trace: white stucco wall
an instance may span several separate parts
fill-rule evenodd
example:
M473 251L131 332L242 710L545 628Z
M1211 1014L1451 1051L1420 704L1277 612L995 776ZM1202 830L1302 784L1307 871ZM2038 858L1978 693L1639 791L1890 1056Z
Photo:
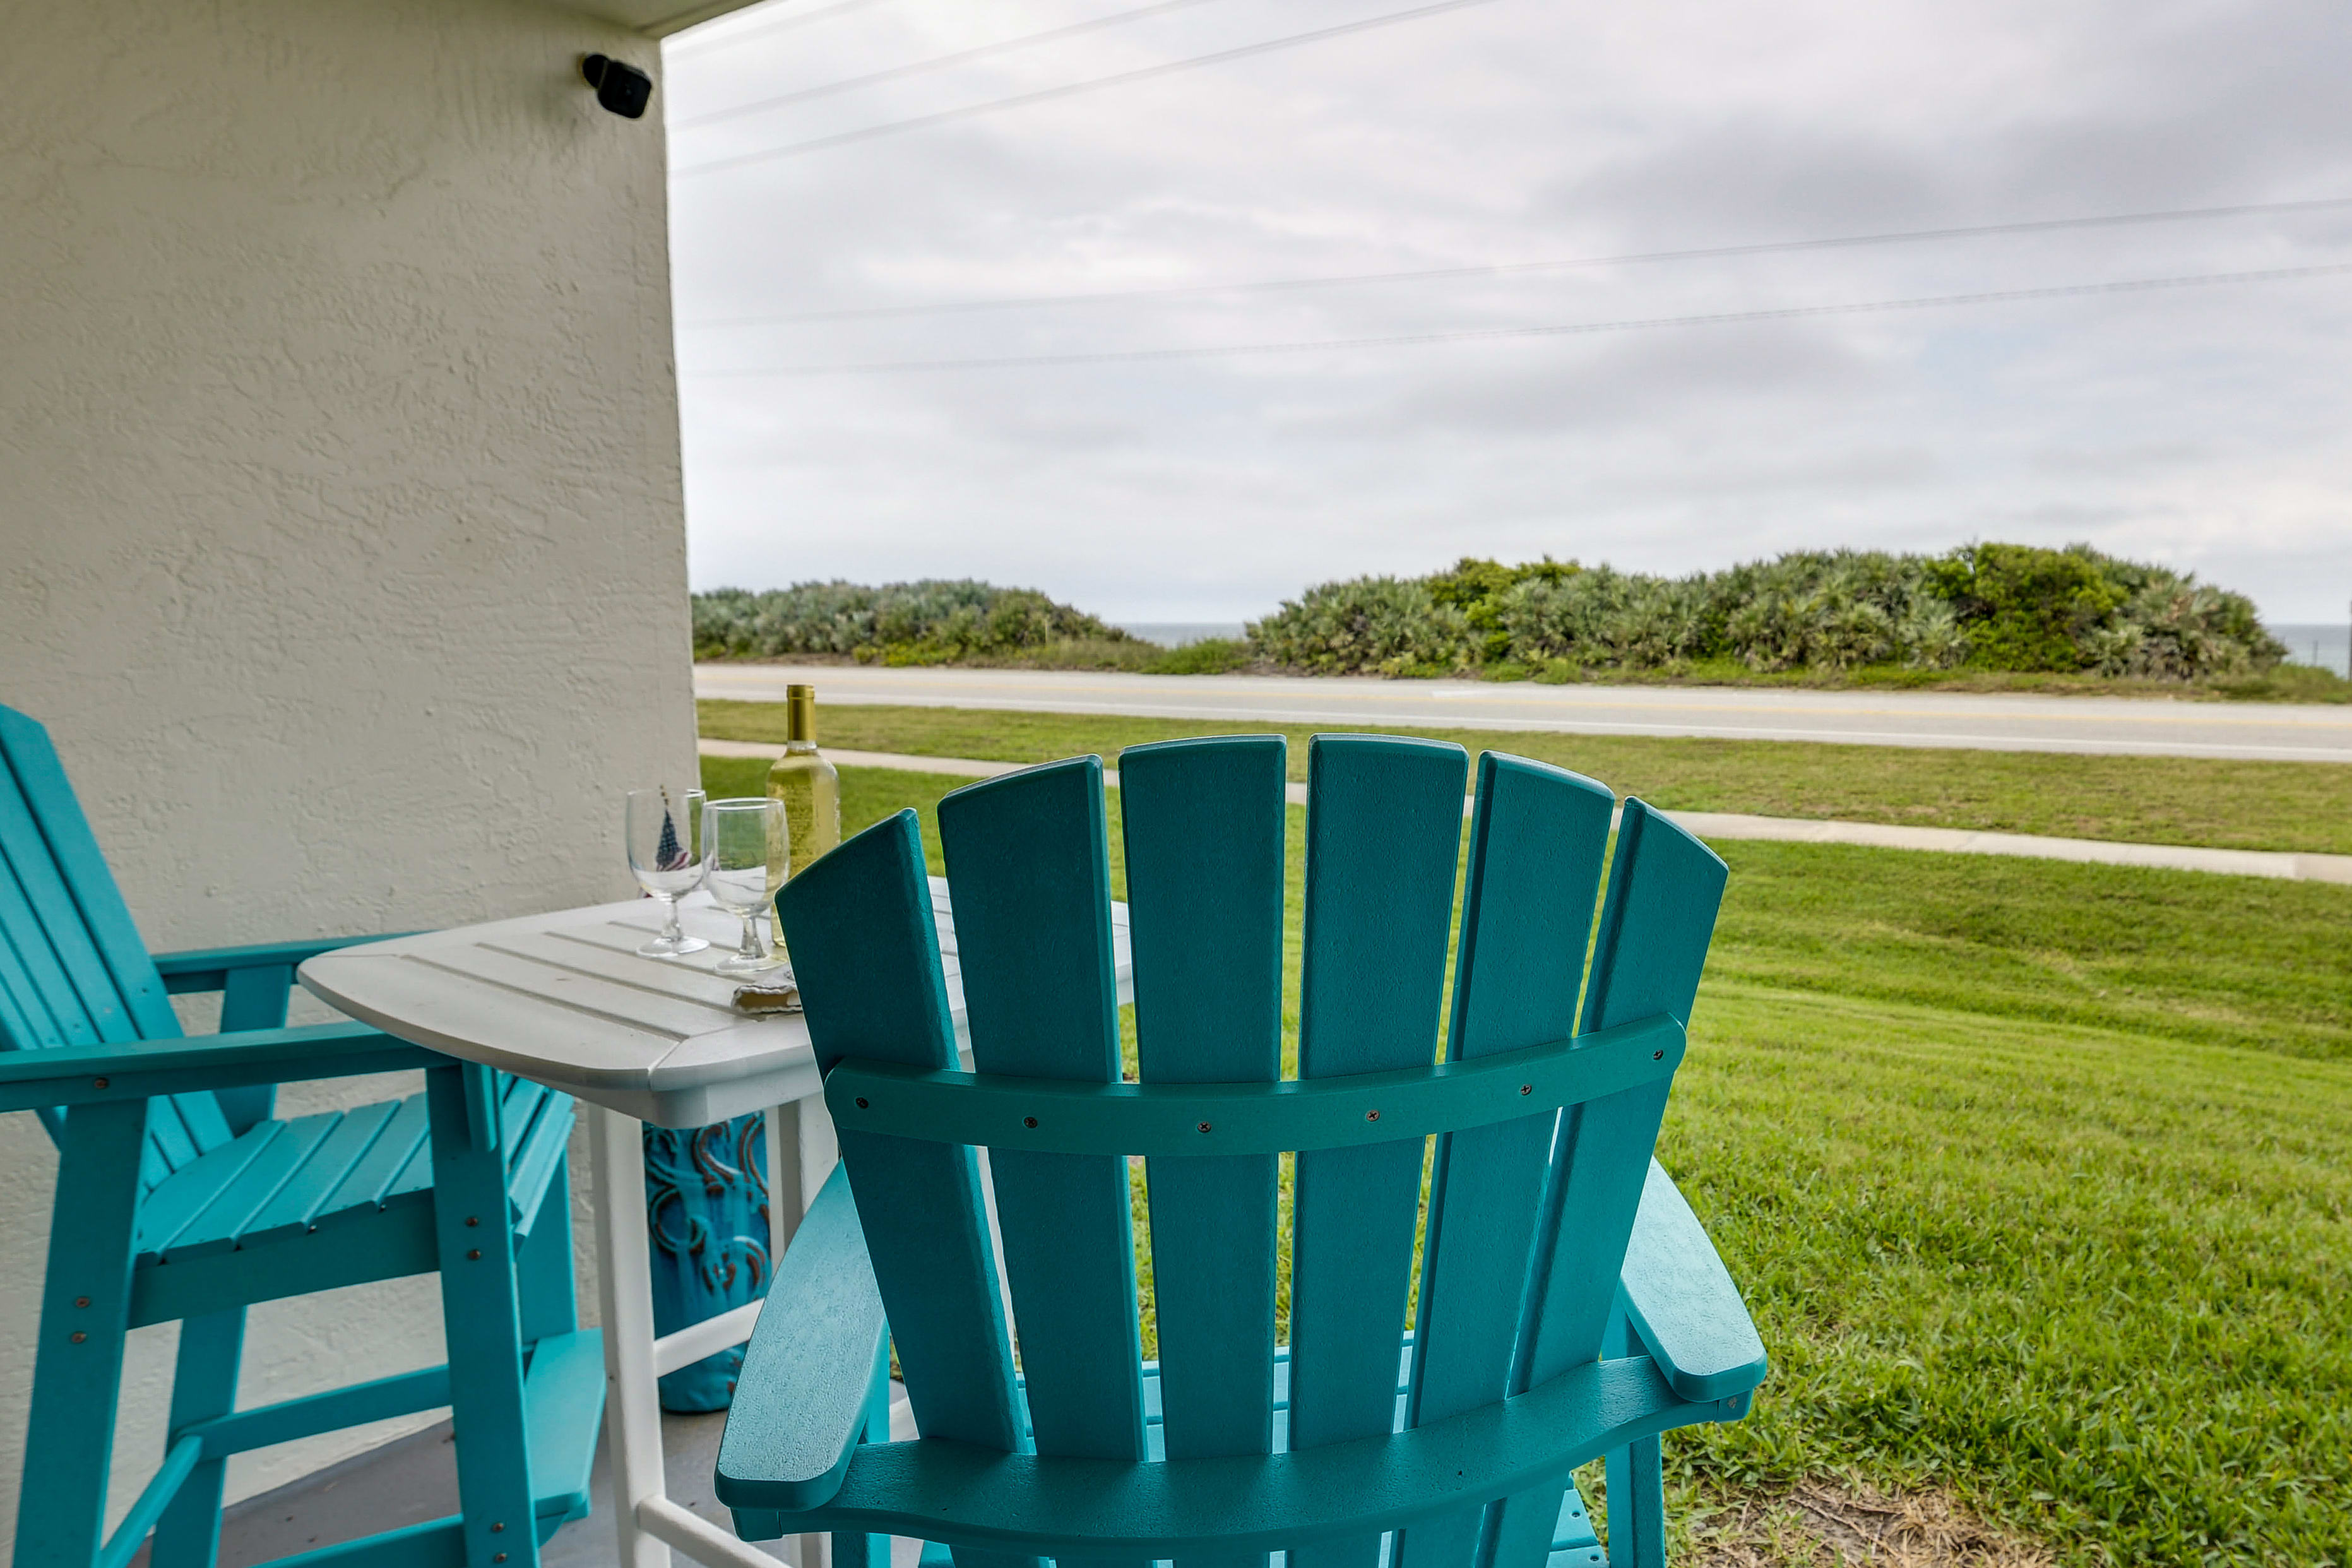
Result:
M444 924L625 895L616 792L694 769L683 523L669 323L660 114L631 123L601 111L576 75L579 56L598 49L657 70L651 41L530 0L9 0L0 27L0 700L48 723L150 945L157 949ZM257 1310L248 1339L247 1400L281 1397L438 1360L437 1289L430 1278ZM12 1534L55 1154L29 1116L0 1116L0 1543ZM157 1460L173 1331L135 1335L117 1449L116 1514ZM246 1457L232 1480L247 1495L386 1436L383 1429ZM300 1107L353 1097L346 1087L301 1092Z

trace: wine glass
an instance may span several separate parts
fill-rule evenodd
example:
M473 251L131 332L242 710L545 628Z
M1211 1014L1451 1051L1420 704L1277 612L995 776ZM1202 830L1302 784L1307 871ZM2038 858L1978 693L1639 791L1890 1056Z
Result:
M769 953L759 934L755 916L768 906L789 872L787 822L783 804L761 796L709 801L704 807L704 838L712 852L707 883L716 901L740 917L744 930L740 950L717 963L717 972L731 975L751 974L780 967L784 961Z
M658 787L627 791L625 829L629 863L641 889L665 905L666 923L661 934L636 948L643 956L673 957L706 949L709 942L682 932L677 902L703 880L709 859L708 839L702 829L703 790Z

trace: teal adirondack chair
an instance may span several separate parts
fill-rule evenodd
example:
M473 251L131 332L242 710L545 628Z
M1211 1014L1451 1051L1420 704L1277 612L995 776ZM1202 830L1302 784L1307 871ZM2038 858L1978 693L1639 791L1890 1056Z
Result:
M744 1364L715 1480L746 1539L829 1530L842 1568L881 1568L885 1535L945 1545L960 1568L1082 1562L1308 1568L1559 1568L1603 1561L1570 1470L1607 1458L1610 1563L1657 1566L1664 1554L1659 1434L1744 1415L1767 1359L1734 1285L1653 1151L1727 874L1717 857L1667 820L1628 800L1611 858L1612 794L1567 771L1490 752L1481 761L1444 1059L1435 1066L1468 767L1460 747L1403 738L1318 736L1311 750L1298 1075L1280 1078L1285 811L1283 741L1260 735L1140 746L1120 759L1140 1084L1121 1081L1099 759L1060 762L958 791L939 806L976 1076L960 1072L913 813L870 828L787 885L779 900L844 1157L788 1250ZM1140 1362L1128 1155L1146 1155L1159 1361ZM1277 1344L1278 1156L1296 1152L1287 1345ZM987 1147L1019 1357L1010 1345L974 1147ZM888 1441L886 1372L893 1343L921 1438Z
M152 1568L211 1568L216 1558L225 1464L229 1455L366 1422L452 1405L463 1514L283 1561L383 1565L537 1563L540 1541L583 1513L604 1379L598 1335L576 1328L564 1146L574 1116L568 1098L409 1046L353 1022L284 1027L295 966L336 940L149 956L42 725L0 708L0 1110L37 1112L60 1149L14 1560L18 1568L122 1568L152 1530ZM439 1269L450 1363L254 1409L234 1408L247 1306L260 1301ZM177 1320L182 1323L163 1467L109 1539L102 1528L124 1342L129 1329ZM404 1100L283 1121L269 1119L275 1084L413 1068L427 1068L427 1091ZM219 1035L184 1038L168 994L222 993Z

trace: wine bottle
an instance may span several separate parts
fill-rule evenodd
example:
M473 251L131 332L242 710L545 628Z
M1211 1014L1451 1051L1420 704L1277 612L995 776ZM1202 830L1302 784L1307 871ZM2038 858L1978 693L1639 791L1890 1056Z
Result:
M772 766L766 779L767 796L783 803L788 822L790 851L789 875L796 875L840 843L839 781L836 767L817 750L815 731L815 700L814 686L794 684L787 687L787 747Z

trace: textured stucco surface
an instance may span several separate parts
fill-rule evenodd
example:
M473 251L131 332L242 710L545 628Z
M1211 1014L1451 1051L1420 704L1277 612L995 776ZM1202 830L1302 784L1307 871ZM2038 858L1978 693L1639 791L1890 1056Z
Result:
M49 724L145 935L155 949L444 924L625 895L614 801L625 784L690 774L694 753L659 114L631 123L601 112L575 74L579 55L599 49L657 69L653 45L587 16L516 0L104 0L71 6L0 4L0 699ZM266 1400L438 1359L437 1290L430 1278L257 1310L248 1340L246 1398ZM0 1542L12 1532L55 1155L29 1116L0 1116ZM115 1469L117 1514L157 1459L173 1331L135 1335ZM232 1479L244 1495L383 1437L384 1428L246 1457ZM320 1085L289 1095L289 1108L352 1101L362 1086Z

